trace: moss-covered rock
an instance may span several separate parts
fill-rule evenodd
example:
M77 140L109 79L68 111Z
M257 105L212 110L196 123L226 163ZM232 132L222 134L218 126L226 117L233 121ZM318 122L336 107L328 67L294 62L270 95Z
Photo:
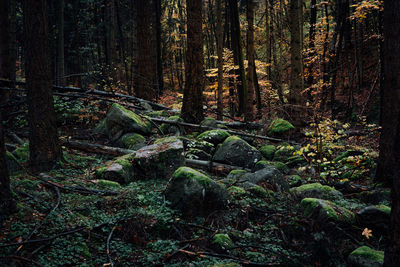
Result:
M198 137L197 135L197 140L201 141L205 141L211 143L215 145L217 145L223 142L229 137L230 137L230 134L227 132L226 131L217 129L218 130L211 130L201 133Z
M238 170L234 170L230 171L230 172L227 177L229 179L237 180L241 178L243 175L247 173L247 171L243 170L236 169Z
M213 244L217 246L224 250L232 248L234 245L229 235L225 234L216 234L213 236L212 243Z
M213 211L226 208L229 198L229 194L224 186L216 182L206 175L198 171L188 167L181 167L176 170L169 186L165 193L166 199L171 203L171 207L182 211L185 216L207 215Z
M258 185L253 185L255 186L249 186L246 190L252 195L256 197L263 198L268 197L269 193L262 187Z
M302 178L298 175L291 175L286 177L288 178L287 179L289 183L290 187L296 187L301 186L303 182Z
M356 193L356 197L364 203L376 205L390 202L390 196L391 194L390 189L376 189L374 190L364 191L357 194Z
M19 147L15 150L14 149L13 154L17 159L18 160L22 162L27 162L29 159L29 143L24 143L23 145Z
M261 160L257 162L254 166L252 170L252 171L256 171L269 167L274 165L269 162L265 160Z
M271 164L281 172L285 174L288 174L290 171L290 169L285 163L277 161L278 162L273 162L273 164Z
M356 217L358 224L362 227L367 227L371 229L375 232L380 232L385 233L389 229L390 217L391 208L387 206L383 205L377 205L375 206L369 206L362 209L357 212Z
M151 111L146 113L146 115L153 118L158 117L167 117L169 116L167 112L164 110L160 110L156 111Z
M351 252L348 258L348 262L350 266L359 267L378 267L383 266L384 258L384 252L382 251L378 251L366 246L362 246Z
M203 160L207 161L211 159L212 157L211 155L204 151L199 149L191 148L193 149L189 149L186 153L185 151L185 157L189 159Z
M309 216L312 215L316 217L319 221L324 222L328 220L334 221L342 223L347 223L351 224L355 222L355 217L354 213L349 210L339 206L334 203L330 201L321 199L313 198L304 198L301 202L301 206L303 207L305 216Z
M310 184L307 184L296 187L290 189L290 192L299 198L319 198L329 200L339 200L343 198L343 197L342 193L335 189L329 186L322 185L319 183L314 183Z
M246 194L246 190L243 189L243 188L236 186L230 186L228 189L229 194L235 197L239 197L245 194Z
M108 188L112 188L117 189L121 187L121 185L117 182L115 182L113 181L100 179L100 180L97 181L97 185L99 185L101 187Z
M98 179L103 179L116 182L120 184L126 184L134 180L133 172L131 164L131 160L134 158L135 154L128 154L121 157L119 157L112 161L106 163L106 166L101 167L95 170L95 174Z
M217 128L218 126L218 125L217 121L213 118L212 117L208 117L204 119L200 124L201 126L208 127Z
M183 127L179 125L175 125L167 123L162 123L160 127L160 129L163 133L164 134L173 134L178 136L184 134L185 132ZM183 122L183 119L176 115L175 115L167 118L167 120L179 122Z
M218 162L225 163L230 165L248 168L252 168L261 158L261 154L258 150L251 146L246 142L238 137L234 136L230 136L222 143L221 147L218 148L213 158L213 160Z
M271 166L264 168L255 172L245 174L240 178L239 183L249 182L250 183L258 185L262 184L264 186L269 186L266 188L271 189L277 191L283 192L287 192L289 190L289 186L286 180L283 176L281 172L280 172L274 167Z
M189 139L185 137L179 137L182 142L183 142L185 151L187 151L191 149L197 149L202 150L209 154L213 154L213 153L215 150L214 145L211 143L210 142L197 140Z
M279 118L274 120L273 120L268 128L268 134L274 136L279 136L286 135L296 128L289 122L283 119Z
M108 136L111 141L115 141L119 139L123 134L132 132L147 135L151 134L152 130L151 124L149 120L141 117L132 111L128 110L122 106L116 103L114 103L111 107L107 113L105 120L105 126Z
M128 133L124 135L119 139L118 144L119 145L122 147L133 150L137 150L145 146L146 145L145 143L146 139L143 135L136 133Z
M285 162L291 157L292 157L295 150L296 149L292 146L286 145L288 146L283 145L285 146L281 146L277 147L276 151L275 151L273 160L276 161Z
M274 158L274 154L276 150L276 147L273 145L265 145L260 148L260 151L263 157L268 160L272 160Z

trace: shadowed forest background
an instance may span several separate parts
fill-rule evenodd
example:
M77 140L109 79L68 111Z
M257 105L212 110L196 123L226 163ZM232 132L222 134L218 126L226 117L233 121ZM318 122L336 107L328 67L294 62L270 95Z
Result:
M185 0L0 0L0 263L7 266L400 266L400 32L400 3L394 0Z

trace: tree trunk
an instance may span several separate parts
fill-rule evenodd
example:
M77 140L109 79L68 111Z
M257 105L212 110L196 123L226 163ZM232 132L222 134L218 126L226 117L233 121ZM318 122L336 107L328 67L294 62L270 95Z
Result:
M383 88L382 87L385 106L382 107L382 113L384 117L382 124L382 133L380 139L380 155L377 175L381 175L380 180L391 182L392 186L391 199L392 197L392 204L389 235L389 241L385 250L384 267L391 267L400 266L400 170L400 42L399 38L400 34L400 2L396 0L384 0L384 54L385 74Z
M155 9L155 29L156 39L157 65L157 95L161 95L164 89L163 72L162 50L161 45L162 45L161 34L161 19L162 11L161 0L152 0L154 1Z
M270 0L265 0L265 6L266 4L265 13L266 28L265 26L266 34L266 59L265 61L267 65L267 71L266 69L267 75L267 79L271 81L271 72L272 50L271 45L272 23L270 11L272 10L270 2Z
M253 106L255 86L254 80L255 76L254 74L255 68L255 63L254 40L254 4L253 0L247 0L247 20L248 24L247 33L247 55L248 65L247 72L248 90L247 105L246 103L245 117L246 121L252 121L254 118L254 110Z
M46 0L31 1L23 0L24 25L25 47L25 59L28 105L28 110L30 154L30 166L33 171L42 171L51 169L56 162L61 158L61 151L58 142L55 111L54 111L50 63L50 53L48 39L48 25L46 5Z
M204 117L203 110L203 98L202 94L204 85L204 65L203 44L202 21L202 0L186 0L187 8L187 47L185 67L185 73L186 83L184 89L184 96L181 117L187 122L198 123L202 121Z
M64 65L65 67L64 56L64 0L60 0L56 2L58 6L57 9L57 60L56 85L63 86L65 86L65 77L64 79L65 74Z
M290 40L291 67L290 76L290 85L289 102L292 106L290 112L292 122L297 125L301 125L303 120L302 115L305 111L301 109L302 104L303 78L302 46L302 23L301 19L302 9L301 0L290 0L289 16L290 30L291 37Z
M223 119L223 65L223 37L222 16L222 12L221 1L223 0L217 0L216 4L217 20L217 50L218 64L217 62L218 68L218 79L217 100L217 108L218 112L217 117L218 121Z
M12 197L11 193L10 184L10 179L7 166L6 153L4 139L4 135L2 123L2 115L0 112L0 213L8 214L13 213L16 209L16 204Z
M230 13L231 25L231 30L232 48L234 55L234 61L235 65L239 65L238 75L240 80L240 84L238 85L239 105L238 115L243 114L246 110L247 101L248 95L248 89L245 69L244 64L242 46L240 34L240 25L238 8L238 4L237 0L229 0Z
M154 61L154 57L152 41L151 15L150 10L151 6L149 0L135 0L136 8L136 32L137 42L135 75L135 90L136 96L148 100L153 100L156 96L156 92L154 86L156 82L155 77L156 77L155 72L156 63Z
M106 21L108 22L106 28L107 26L106 37L106 45L107 49L106 56L107 56L106 60L107 64L111 69L111 74L114 74L115 61L116 57L115 40L115 31L116 27L115 18L115 5L114 0L110 0L106 1Z
M16 65L16 51L17 47L16 40L16 34L15 27L16 19L15 0L0 0L0 78L6 79L11 81L11 87L13 87L15 81ZM9 92L2 90L0 96L1 100L6 101L9 97ZM10 87L10 84L6 85Z
M313 64L312 59L314 58L315 54L315 31L317 16L317 11L316 0L311 0L310 7L310 19L309 40L309 51L310 51L308 55L309 59L309 62L307 68L307 82L306 86L309 88L313 85L314 80L313 77ZM308 99L311 100L311 90L309 89L308 92Z

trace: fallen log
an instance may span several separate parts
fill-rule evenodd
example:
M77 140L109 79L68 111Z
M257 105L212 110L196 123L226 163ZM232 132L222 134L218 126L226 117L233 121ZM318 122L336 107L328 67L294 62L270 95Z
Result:
M119 156L132 153L136 153L134 152L136 151L127 149L115 147L106 146L98 144L93 144L74 140L70 140L64 139L60 141L62 145L70 148L79 150L91 153L104 154L112 155L115 156Z
M251 170L246 168L220 163L215 162L211 161L207 161L191 159L186 158L185 161L187 166L205 168L209 171L227 172L228 173L232 170L245 170L250 172Z
M170 120L163 119L159 118L151 118L152 121L160 123L164 123L189 127L207 130L209 130L222 129L213 127L203 126L196 124L189 123ZM285 142L285 141L292 144L297 144L297 143L293 141L280 139L276 138L258 135L245 133L231 130L224 130L230 133L236 135L253 138L272 141L275 142Z

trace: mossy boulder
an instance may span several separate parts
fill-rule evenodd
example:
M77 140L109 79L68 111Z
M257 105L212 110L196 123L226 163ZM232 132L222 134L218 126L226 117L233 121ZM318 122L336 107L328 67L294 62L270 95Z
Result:
M277 161L278 162L273 162L273 164L271 164L281 172L285 174L289 174L290 170L290 169L285 163Z
M379 189L364 191L357 194L356 197L364 203L376 205L384 203L389 203L390 201L390 196L391 194L390 189Z
M104 166L96 169L95 174L98 179L103 179L112 181L116 182L120 184L126 184L134 180L133 172L131 164L131 161L135 156L134 152L133 154L129 154L119 157L114 160L109 162Z
M213 154L213 153L215 150L214 146L212 143L205 141L195 140L182 137L179 139L183 141L185 151L187 151L191 149L198 149L203 151L209 154Z
M146 115L153 118L160 117L167 117L169 116L167 112L164 110L160 110L156 111L151 111L146 113Z
M211 130L201 133L196 139L200 141L204 141L217 145L223 142L229 137L231 136L229 133L223 130L216 129L218 130Z
M279 118L272 121L267 130L269 135L276 136L284 136L288 134L296 128L289 122L283 119Z
M176 137L157 139L154 144L149 146L146 146L136 151L135 155L131 161L133 175L137 180L156 179L169 179L170 177L178 167L184 165L185 160L184 156L183 143Z
M100 180L97 181L97 185L104 188L111 188L116 189L121 188L121 185L117 182L115 182L113 181L100 179Z
M334 203L330 201L321 199L313 198L305 198L301 201L301 205L304 210L305 216L312 216L316 218L319 222L334 221L340 223L346 223L351 224L355 222L355 216L353 212L349 210L339 206Z
M350 266L357 267L378 267L383 266L384 260L384 252L382 251L375 250L371 248L366 246L363 246L356 249L352 252L350 254L348 258L348 262Z
M116 103L114 103L111 107L107 113L105 120L105 126L108 136L111 141L115 141L119 139L123 135L126 133L138 133L148 135L152 133L152 128L151 124L148 119L142 118L137 114L132 111L128 110L122 106Z
M227 176L228 180L229 179L235 180L235 181L240 179L241 177L247 173L247 171L238 169L236 170L234 170L230 171L230 172Z
M256 149L240 138L235 136L231 136L227 138L217 150L213 158L213 160L218 162L225 163L230 165L242 167L247 168L251 168L260 160L262 156L260 152Z
M262 184L265 187L272 190L282 192L286 192L289 190L289 186L286 180L283 176L281 172L280 172L274 167L271 166L264 168L255 172L249 173L244 174L239 180L240 183L248 182L253 184L260 185Z
M145 146L146 139L143 135L136 133L126 133L128 134L124 134L117 142L119 146L132 150L137 150Z
M200 124L201 126L208 127L217 128L218 126L218 125L217 121L213 118L212 117L208 117L204 119Z
M14 149L13 154L17 159L18 160L22 162L25 162L29 160L29 143L24 143L23 145L19 147L15 150Z
M212 157L211 155L204 151L199 149L193 148L185 152L185 157L189 159L203 160L207 161L211 159Z
M206 175L198 171L188 167L181 167L176 170L170 183L165 193L166 198L170 203L172 208L180 210L184 215L189 217L198 215L205 216L216 210L225 209L227 206L229 198L229 194L225 187L219 183L216 182Z
M371 229L375 232L381 232L385 233L389 229L390 217L391 208L387 206L383 205L376 205L374 206L369 206L362 209L357 212L356 217L358 224L363 227L367 227Z
M275 150L276 152L276 147L273 145L265 145L260 148L260 151L263 157L268 160L272 160L274 156Z
M160 127L160 131L161 130L163 134L172 134L178 136L182 135L185 132L183 127L179 125L175 125L167 123L162 123ZM167 120L179 122L183 122L183 119L176 115L175 115L167 118Z
M224 234L220 233L219 234L215 234L212 239L212 244L217 247L218 250L224 250L232 248L234 245L233 241L231 239L228 234Z
M266 190L262 187L258 185L254 185L252 186L248 186L246 190L248 192L255 197L263 198L268 197L269 194L267 190Z
M343 197L342 193L339 191L329 186L322 185L319 183L310 183L312 184L307 184L296 187L290 189L290 192L297 197L301 199L304 198L319 198L329 200L333 200L333 201L342 199Z
M240 197L246 194L246 190L241 187L235 186L231 186L227 189L229 193L229 194L233 196L234 197Z

